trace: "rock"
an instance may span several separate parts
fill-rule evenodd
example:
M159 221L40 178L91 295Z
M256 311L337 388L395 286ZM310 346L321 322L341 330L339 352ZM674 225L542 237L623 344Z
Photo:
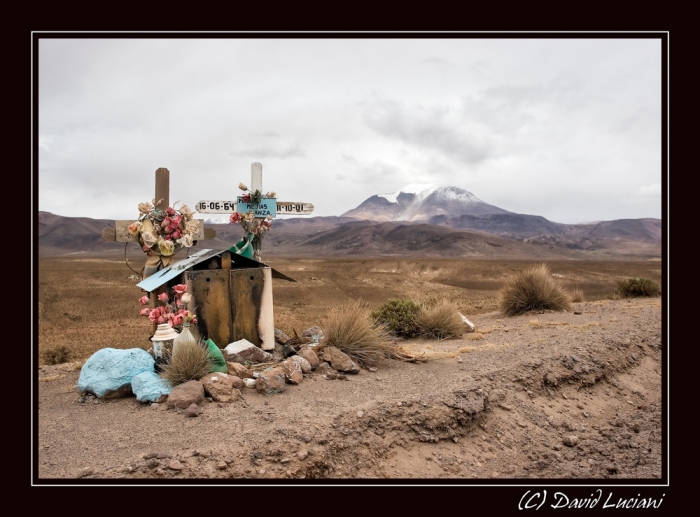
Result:
M113 398L125 396L132 394L131 385L132 379L137 375L144 372L153 372L155 363L153 357L144 350L139 348L123 350L111 348L104 348L94 353L82 366L77 386L80 391L93 393L99 397L106 398Z
M299 355L295 355L288 359L298 364L303 374L308 374L312 372L312 367L308 360Z
M85 477L90 475L93 473L93 469L91 468L83 468L78 471L77 476L79 478Z
M239 390L243 389L246 385L243 380L239 377L235 375L231 375L230 377L231 377L233 384L234 388Z
M323 332L321 328L317 326L314 326L307 329L302 332L302 338L305 342L309 342L318 343L322 340L324 336Z
M571 447L575 446L579 441L578 437L574 435L569 435L564 437L562 441L564 445Z
M279 329L275 328L274 333L275 340L280 344L283 345L292 339L285 333Z
M302 461L306 459L307 458L309 454L307 450L300 450L297 454L298 459Z
M330 372L336 373L335 372L335 371L326 361L320 363L318 367L316 368L315 372L321 374L326 374Z
M201 382L196 380L191 380L179 385L175 386L168 397L167 404L168 408L175 408L186 409L192 404L199 405L203 403L205 399L205 391Z
M361 410L357 412L357 417L362 418L364 416L364 412Z
M285 388L286 375L283 367L279 366L263 372L256 378L256 390L260 393L266 395L271 395L283 391Z
M185 413L187 417L195 417L199 416L200 412L200 408L196 404L192 403L187 408Z
M282 369L284 370L286 381L292 384L298 385L302 382L303 378L302 367L298 362L293 360L297 356L293 356L285 360L281 365ZM310 371L310 365L309 368Z
M228 361L230 362L243 363L247 361L256 362L270 362L273 358L272 354L265 351L244 339L242 339L231 343L225 347L228 355Z
M173 470L183 470L184 467L183 466L178 460L173 460L167 465L168 467L169 468Z
M234 377L224 373L209 373L200 379L206 393L208 393L214 401L221 402L232 402L238 400L241 396L239 389L234 386ZM239 382L242 386L241 378L235 377Z
M161 452L157 454L156 459L170 459L172 456L172 454L168 452Z
M309 364L312 370L316 369L320 365L320 361L316 353L312 350L306 346L302 346L297 353L299 358L300 357L304 358Z
M250 388L255 388L256 386L256 379L246 378L247 379L243 379L243 380L245 387Z
M139 402L152 402L157 403L162 397L170 394L172 387L169 382L163 379L154 372L150 371L141 373L137 375L132 379L131 388L136 397Z
M359 368L352 360L349 356L334 346L328 346L323 349L323 359L329 363L336 371L351 373L359 373Z
M253 372L240 363L228 361L227 365L229 370L229 374L234 375L242 379L249 378L253 378Z
M225 470L227 467L227 465L225 461L219 461L217 465L217 468L220 470Z

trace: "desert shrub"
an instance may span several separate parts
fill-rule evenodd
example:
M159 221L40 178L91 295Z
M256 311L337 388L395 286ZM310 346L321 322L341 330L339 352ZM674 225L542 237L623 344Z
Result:
M192 380L197 380L204 376L212 371L212 362L208 352L207 345L201 339L196 341L184 341L180 343L170 356L168 362L162 366L161 378L165 379L173 386Z
M577 287L572 290L572 291L570 296L571 302L578 303L584 301L584 295L582 289L581 289Z
M569 296L552 276L546 264L541 264L518 273L507 280L500 293L499 309L507 316L515 316L533 310L570 310L571 306Z
M421 332L415 320L421 308L414 302L410 300L390 299L378 309L370 314L376 323L386 325L389 331L399 336L411 337L416 336Z
M458 313L457 309L453 305L443 302L431 307L423 305L416 316L416 322L421 336L442 339L452 338L461 336L464 328L464 323Z
M52 365L64 363L69 361L71 357L71 353L66 345L59 345L47 349L42 352L42 358L45 364Z
M366 367L372 366L387 357L392 357L396 352L394 343L390 339L389 331L385 325L371 319L369 311L358 301L331 311L322 326L324 338L316 350L320 351L326 346L334 346L355 359L361 366Z
M618 281L618 287L616 293L622 297L634 297L647 296L645 297L657 296L661 294L661 290L658 284L651 280L646 278L630 278Z

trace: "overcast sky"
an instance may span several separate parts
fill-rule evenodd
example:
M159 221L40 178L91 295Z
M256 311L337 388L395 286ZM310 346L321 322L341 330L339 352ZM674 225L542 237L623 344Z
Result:
M193 206L200 200L229 200L239 194L238 182L250 183L251 162L263 163L263 190L276 190L279 200L314 203L314 216L340 215L375 194L392 193L413 182L464 188L483 201L513 212L543 216L552 221L567 223L661 216L661 41L657 39L329 39L249 39L107 39L102 35L95 39L41 39L39 43L39 209L60 215L110 219L136 219L138 203L154 198L155 169L166 166L170 172L170 199Z

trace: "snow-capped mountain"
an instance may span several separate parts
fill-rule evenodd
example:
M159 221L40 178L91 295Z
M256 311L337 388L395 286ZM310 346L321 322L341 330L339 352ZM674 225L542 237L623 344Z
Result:
M410 184L393 193L376 195L370 197L356 208L346 212L341 216L380 221L422 221L438 215L449 216L499 214L507 214L512 213L481 201L471 193L463 189L455 187L438 187L433 184Z

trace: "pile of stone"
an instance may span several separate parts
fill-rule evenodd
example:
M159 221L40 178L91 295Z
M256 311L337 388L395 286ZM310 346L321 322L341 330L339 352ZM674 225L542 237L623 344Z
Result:
M273 354L266 351L243 339L230 344L223 351L229 373L210 373L198 380L192 380L173 387L155 372L155 361L152 355L139 348L124 350L109 348L101 349L88 359L82 367L77 386L82 393L81 402L86 402L94 398L105 399L135 395L138 401L184 410L187 416L197 417L205 400L223 403L239 401L245 389L253 389L266 396L282 392L288 384L300 385L305 376L314 372L326 379L347 379L346 374L357 374L360 368L351 358L336 347L326 346L318 355L315 350L319 341L320 328L307 329L301 338L290 338L276 329L277 346Z

